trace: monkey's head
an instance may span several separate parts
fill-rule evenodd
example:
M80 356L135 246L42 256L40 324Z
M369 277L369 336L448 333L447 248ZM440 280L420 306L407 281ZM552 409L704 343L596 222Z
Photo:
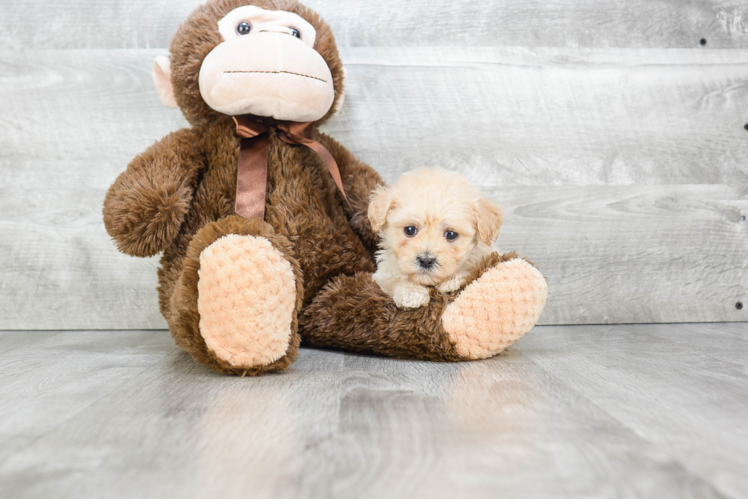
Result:
M162 102L170 106L178 106L193 125L200 125L225 115L231 116L248 114L282 120L301 122L323 122L339 110L344 98L344 71L331 30L318 14L294 0L211 0L196 9L180 27L171 43L170 58L159 57L154 61L153 80Z

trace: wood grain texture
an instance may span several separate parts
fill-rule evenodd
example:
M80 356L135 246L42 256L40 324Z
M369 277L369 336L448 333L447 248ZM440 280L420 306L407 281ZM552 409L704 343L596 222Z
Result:
M744 412L748 403L748 323L730 325L634 325L610 327L590 326L572 328L556 327L544 329L541 335L530 335L521 348L537 365L554 374L576 373L574 377L563 377L568 386L582 397L595 402L601 410L612 414L624 426L677 459L686 469L711 482L727 496L742 497L748 488L748 480L743 472L748 468L748 428L744 424ZM698 452L692 447L695 441L700 442ZM590 349L597 343L600 349Z
M195 364L182 352L172 352L52 428L39 430L0 462L0 497L469 497L744 497L748 492L744 471L748 463L748 436L742 420L748 408L748 323L713 325L625 325L594 327L540 327L499 357L486 361L449 364L384 359L304 349L288 374L255 378L224 377ZM139 352L121 350L127 334L135 345L147 334L169 339L166 332L136 332L96 335L67 332L62 334L0 332L0 338L11 335L17 361L29 369L14 376L14 385L3 392L26 410L29 419L45 419L67 404L63 397L40 404L39 372L50 361L37 353L54 351L60 378L55 388L64 395L92 391L97 382L78 369L82 357L104 352L115 365L142 363ZM31 431L16 418L5 425L23 439ZM19 346L19 335L27 335L29 347ZM72 339L65 346L55 342L61 337ZM1 449L9 435L0 433Z
M52 52L33 55L3 53L0 62L0 164L5 177L0 189L0 251L5 256L0 271L0 296L5 302L0 308L0 328L54 329L59 328L82 328L107 329L107 325L129 329L126 318L135 314L140 328L163 328L165 323L157 309L156 280L157 259L133 259L116 252L104 228L101 211L105 191L131 159L159 138L187 124L180 114L166 112L146 83L149 70L143 66L147 58L138 52L78 51Z
M746 200L748 143L742 114L748 107L748 51L523 49L363 48L343 51L350 71L346 108L325 129L391 181L406 170L430 163L458 170L485 187L508 212L500 245L533 259L551 281L551 298L542 323L577 323L745 320L746 309L734 309L746 291ZM165 324L157 311L155 259L139 260L116 253L101 223L101 204L107 188L133 156L170 131L186 125L178 111L162 108L150 83L150 60L161 51L149 50L0 52L0 165L5 175L0 191L0 252L7 257L0 268L0 329L164 328Z
M748 212L748 192L730 186L645 186L521 187L496 188L489 191L490 197L505 208L505 223L497 243L502 250L516 249L535 263L548 280L549 290L548 304L540 320L541 324L621 323L701 321L747 321L746 308L736 309L736 302L748 303L748 223L744 220Z
M0 461L11 458L14 452L61 425L154 364L176 349L168 335L158 332L108 332L104 331L70 332L51 331L47 332L0 332L0 350L4 355L0 363L0 431Z
M741 160L748 155L748 133L744 128L748 106L748 50L728 50L710 53L688 50L618 50L413 48L409 49L363 48L342 53L349 70L350 98L339 117L326 128L364 160L380 169L389 180L406 170L433 163L472 174L472 179L485 185L696 184L715 183L748 184L748 166Z
M706 48L748 48L748 7L743 0L662 0L655 2L643 0L493 0L489 2L474 2L466 0L385 0L377 2L362 0L306 0L306 4L321 13L331 25L341 46L459 46L674 47L683 48L698 47L701 39L707 39ZM180 0L168 2L101 0L94 3L71 0L52 2L41 0L5 0L0 18L0 46L16 49L31 48L165 48L179 25L202 0Z

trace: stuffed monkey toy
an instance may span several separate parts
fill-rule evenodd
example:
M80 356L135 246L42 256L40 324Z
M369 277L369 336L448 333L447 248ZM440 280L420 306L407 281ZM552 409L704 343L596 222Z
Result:
M375 171L317 128L337 112L344 101L344 71L330 27L313 11L294 0L208 0L181 25L170 46L170 58L156 58L153 79L163 104L179 107L192 127L173 132L135 158L109 189L104 204L104 223L121 252L141 258L163 252L158 273L160 309L176 342L197 361L229 374L254 375L284 370L296 359L300 345L404 358L451 361L487 358L500 352L532 328L546 303L546 281L530 263L511 254L487 257L460 290L445 295L433 290L430 304L417 310L401 310L372 280L378 238L367 216L370 193L382 180Z

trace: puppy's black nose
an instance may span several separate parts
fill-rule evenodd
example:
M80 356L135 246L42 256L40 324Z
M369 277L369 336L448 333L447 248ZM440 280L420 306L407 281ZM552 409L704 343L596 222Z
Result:
M428 256L418 256L417 259L416 259L420 267L427 270L432 268L435 264L436 263L436 259Z

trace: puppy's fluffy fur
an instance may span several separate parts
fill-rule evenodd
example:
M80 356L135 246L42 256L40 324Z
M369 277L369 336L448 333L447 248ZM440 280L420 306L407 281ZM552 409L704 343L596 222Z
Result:
M502 220L501 210L480 194L479 189L459 175L438 168L424 169L404 174L392 187L378 187L372 194L368 214L372 227L380 235L380 249L377 253L377 270L372 279L402 308L418 308L429 303L429 287L436 287L442 293L458 290L482 258L491 252L491 246L498 235Z

